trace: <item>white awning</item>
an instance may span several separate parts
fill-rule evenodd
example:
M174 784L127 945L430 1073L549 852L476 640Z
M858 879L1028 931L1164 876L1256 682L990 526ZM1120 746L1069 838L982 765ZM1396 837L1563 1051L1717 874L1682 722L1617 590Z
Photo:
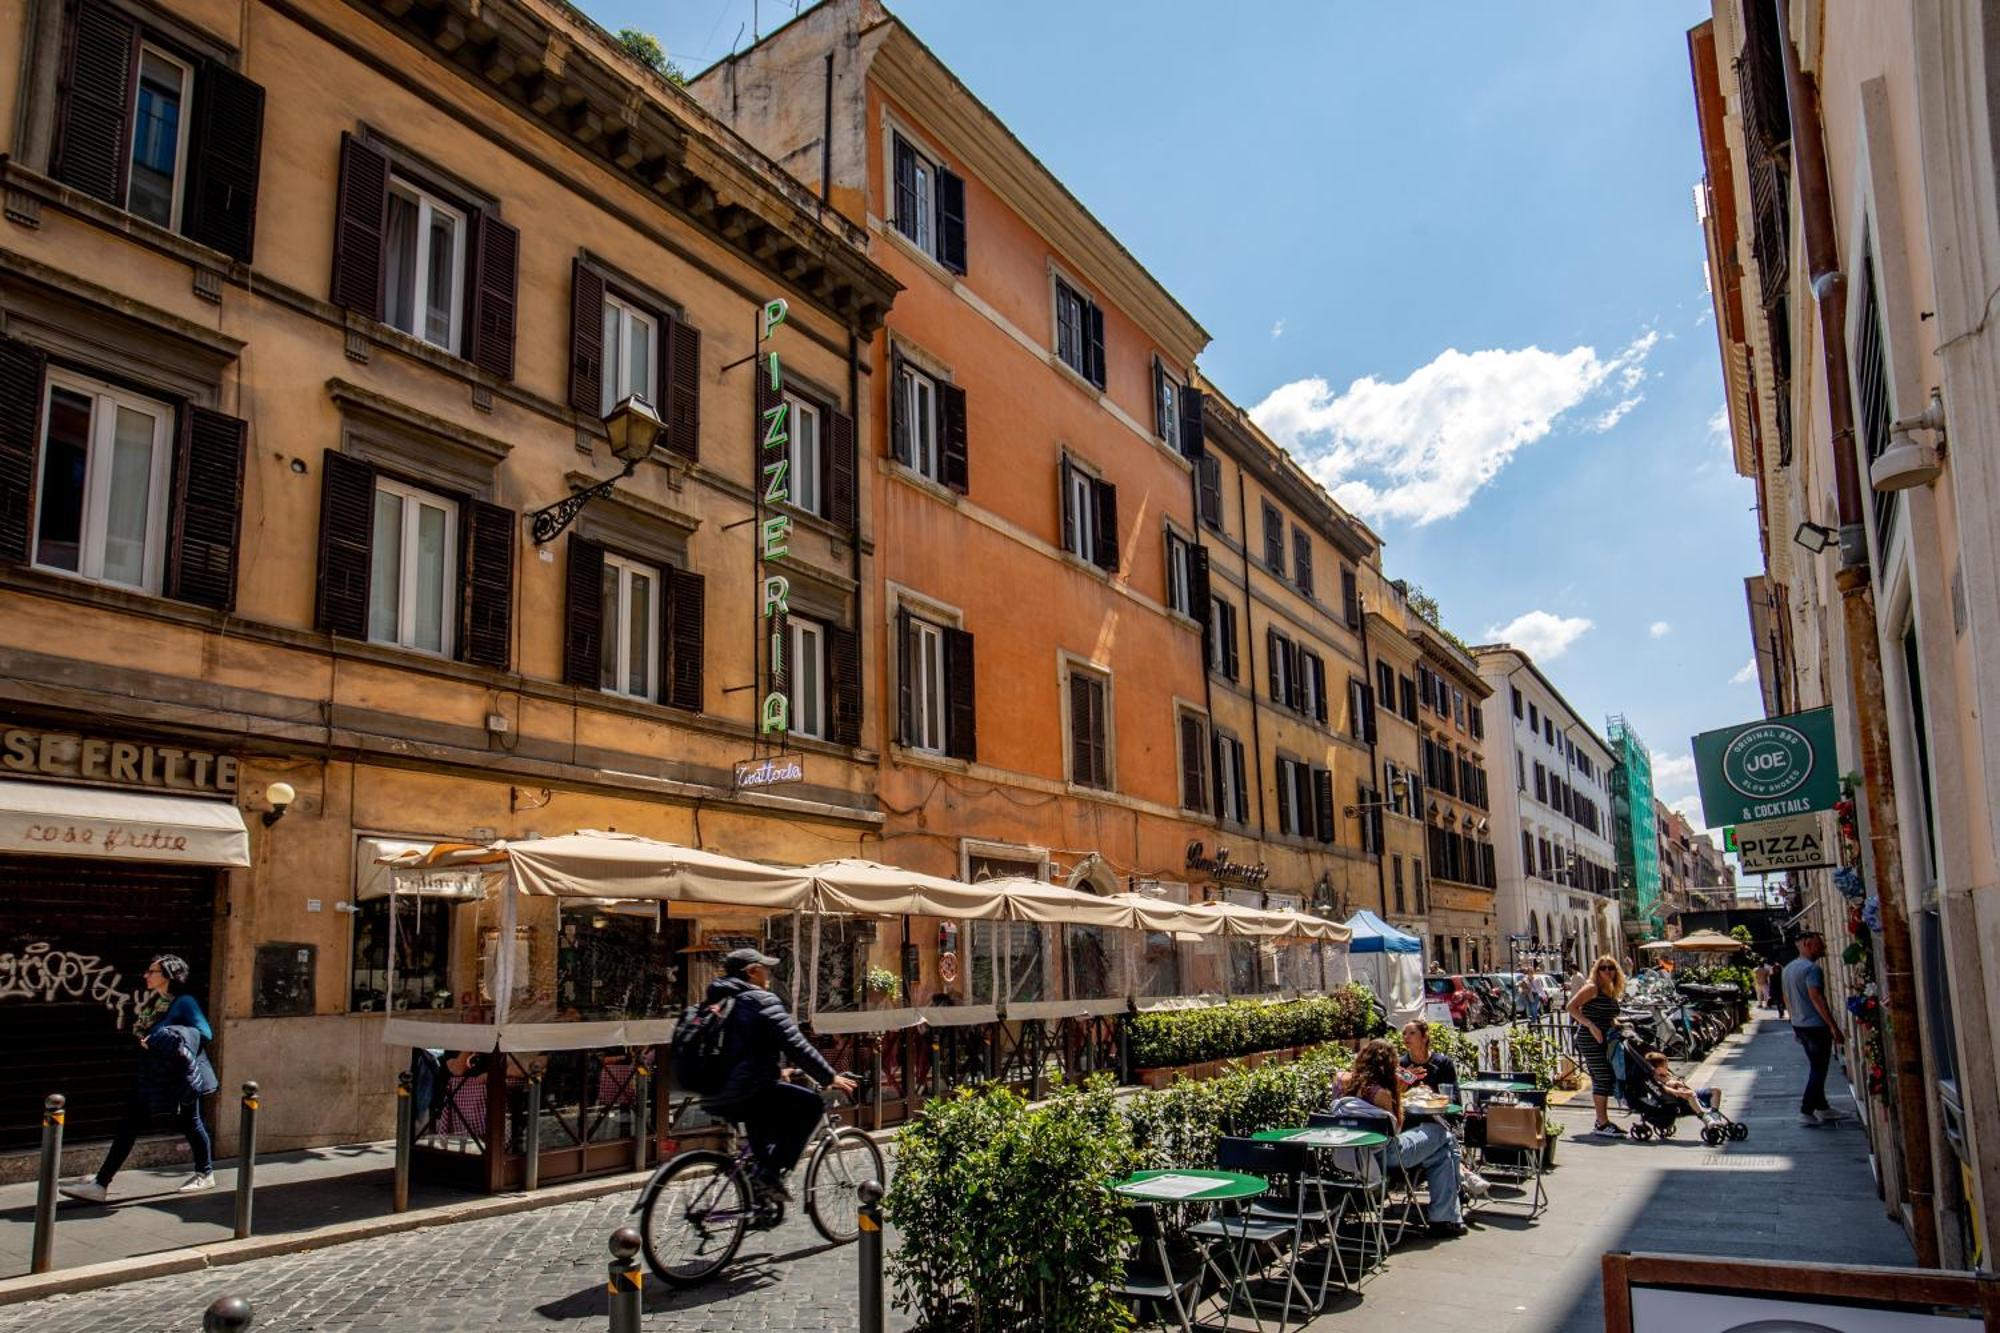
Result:
M150 792L0 780L0 850L30 854L77 856L141 862L249 867L248 835L240 810L230 802Z

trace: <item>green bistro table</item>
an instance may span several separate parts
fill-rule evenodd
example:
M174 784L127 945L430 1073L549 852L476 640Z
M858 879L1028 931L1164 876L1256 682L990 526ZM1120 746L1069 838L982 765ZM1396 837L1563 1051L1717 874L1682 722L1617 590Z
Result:
M1254 1140L1285 1142L1317 1149L1361 1149L1381 1147L1388 1142L1387 1136L1378 1132L1335 1126L1324 1127L1278 1128L1261 1131L1251 1135Z
M1454 1120L1464 1116L1465 1110L1463 1104L1454 1102L1438 1106L1410 1106L1406 1104L1404 1108L1405 1123L1415 1120L1432 1119Z
M1269 1187L1266 1178L1254 1174L1204 1169L1141 1170L1108 1185L1109 1191L1137 1206L1148 1207L1242 1201L1263 1195ZM1152 1230L1153 1259L1160 1272L1161 1281L1155 1286L1127 1285L1124 1293L1165 1304L1172 1310L1184 1333L1195 1333L1189 1305L1183 1302L1181 1281L1174 1275L1162 1232L1156 1225ZM1214 1271L1232 1294L1244 1290L1244 1276L1232 1257L1232 1272L1224 1272L1214 1259L1211 1245L1202 1249L1202 1268Z
M1457 1085L1461 1093L1490 1094L1499 1094L1529 1092L1535 1091L1536 1087L1533 1083L1493 1080L1475 1080L1468 1082L1463 1082Z

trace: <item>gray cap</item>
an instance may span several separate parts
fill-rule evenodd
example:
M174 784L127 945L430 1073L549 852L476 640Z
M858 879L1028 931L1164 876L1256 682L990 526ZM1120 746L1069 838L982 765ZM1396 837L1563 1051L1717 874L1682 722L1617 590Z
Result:
M734 974L743 973L749 966L758 965L768 968L780 966L779 959L765 954L755 948L743 947L732 951L723 956L722 963L725 971Z

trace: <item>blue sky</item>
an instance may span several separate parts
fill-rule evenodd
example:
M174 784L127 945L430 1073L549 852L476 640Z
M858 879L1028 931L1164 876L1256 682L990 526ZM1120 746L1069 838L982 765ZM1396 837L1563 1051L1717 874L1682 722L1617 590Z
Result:
M1662 758L1658 786L1671 802L1693 794L1688 736L1757 714L1741 578L1759 567L1750 483L1735 477L1715 422L1723 394L1692 193L1701 173L1684 31L1707 14L1695 0L1521 5L1094 0L905 0L892 7L1201 321L1214 336L1202 368L1386 537L1386 566L1437 597L1452 628L1471 641L1508 626L1595 727L1623 712ZM727 53L754 0L590 1L599 22L650 29L691 73ZM789 0L760 0L765 31L792 13Z

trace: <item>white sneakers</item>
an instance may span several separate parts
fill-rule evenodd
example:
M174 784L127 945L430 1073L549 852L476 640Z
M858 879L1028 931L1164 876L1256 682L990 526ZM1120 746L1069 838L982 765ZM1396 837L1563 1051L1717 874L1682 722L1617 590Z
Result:
M1824 1125L1832 1125L1842 1123L1850 1118L1831 1108L1827 1108L1817 1112L1816 1117L1819 1124Z
M1467 1194L1475 1198L1485 1198L1490 1194L1491 1184L1486 1178L1468 1169L1462 1169L1461 1184Z
M215 1179L212 1172L201 1172L193 1174L182 1184L177 1188L177 1192L184 1194L206 1191L215 1187Z
M108 1198L108 1188L91 1177L86 1178L59 1186L59 1193L70 1198L88 1202L101 1203Z

